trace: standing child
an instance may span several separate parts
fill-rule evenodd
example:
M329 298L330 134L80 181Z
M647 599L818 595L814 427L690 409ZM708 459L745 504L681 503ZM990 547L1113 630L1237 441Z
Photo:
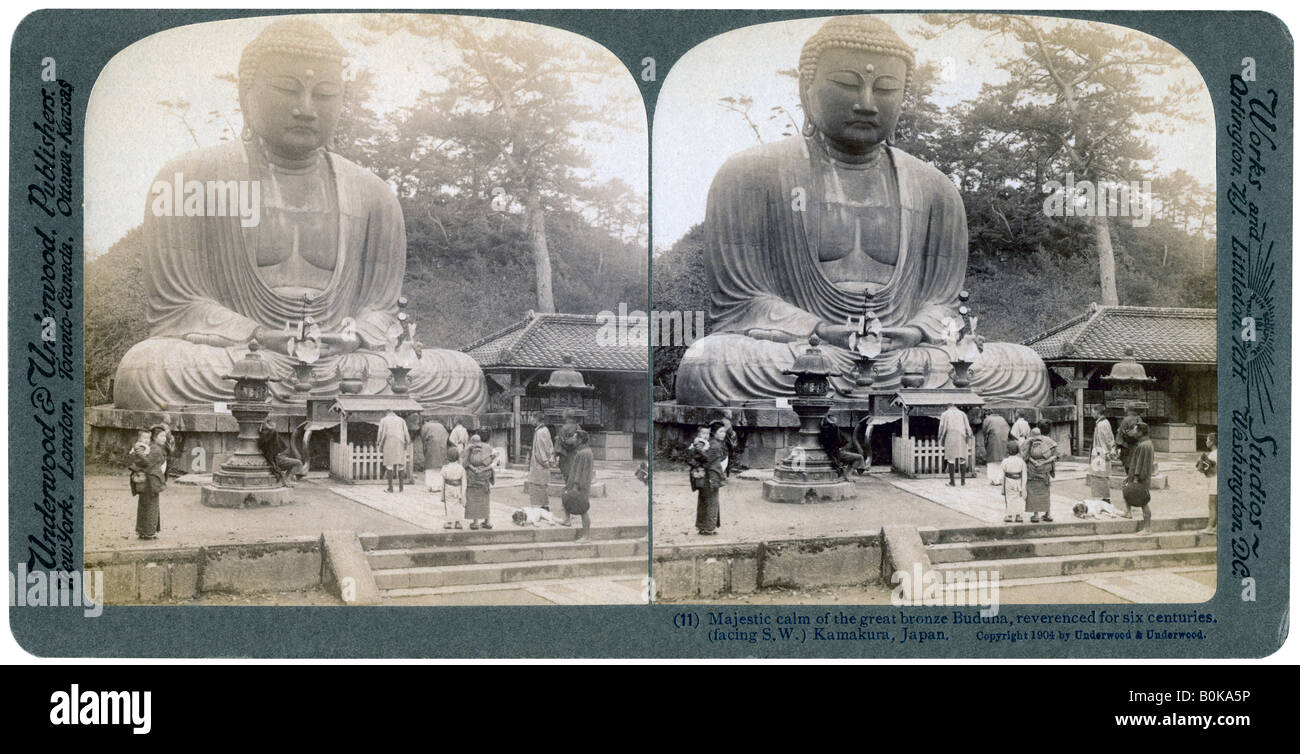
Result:
M464 506L466 486L466 476L464 468L459 461L459 450L456 446L447 447L446 454L447 461L441 468L442 485L441 489L442 499L444 503L444 513L447 514L451 504ZM457 519L454 523L448 519L443 526L447 529L462 529L461 522Z
M1019 443L1012 439L1006 446L1006 456L1000 464L1003 480L1003 486L1006 511L1004 522L1022 522L1026 504L1025 472L1026 464L1019 454Z

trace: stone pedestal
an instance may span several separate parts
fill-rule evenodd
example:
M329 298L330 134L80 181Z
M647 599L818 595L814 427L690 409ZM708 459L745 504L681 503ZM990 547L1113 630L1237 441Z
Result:
M821 419L828 413L831 403L829 399L801 398L795 400L793 408L800 420L800 428L794 447L777 465L772 479L764 481L762 494L766 501L780 503L818 503L855 498L855 489L853 483L842 478L821 446L818 437Z
M795 504L811 504L850 499L857 497L853 483L848 481L841 481L829 483L813 483L787 482L774 479L764 481L762 495L767 502Z

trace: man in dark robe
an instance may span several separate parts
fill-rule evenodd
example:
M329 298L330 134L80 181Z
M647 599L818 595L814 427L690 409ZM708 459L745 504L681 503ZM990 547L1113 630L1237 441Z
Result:
M273 471L286 486L294 486L301 473L303 462L294 456L268 418L259 429L258 438L258 448L264 458Z
M590 495L592 482L594 478L594 455L589 445L589 437L587 431L579 429L575 436L576 449L572 452L565 478L565 490L562 496L562 502L565 512L564 525L568 526L572 515L579 515L582 523L582 531L578 534L577 539L582 539L590 536Z
M422 424L420 432L423 454L425 480L427 491L436 492L441 490L442 482L440 476L440 470L446 462L446 454L449 436L448 431L442 423L434 419L430 418Z
M828 416L823 418L819 431L819 443L830 459L834 468L844 479L848 480L848 471L852 470L860 476L866 472L863 456L846 448L837 422L834 417Z
M575 417L572 413L566 412L564 424L560 427L554 440L554 450L558 465L564 478L568 478L573 457L578 448L577 434L583 430Z
M996 413L988 413L984 417L981 429L984 439L986 469L991 485L1001 485L1003 476L1001 466L1003 460L1007 454L1007 445L1010 435L1010 427L1005 418Z
M1139 421L1135 426L1134 433L1137 439L1130 453L1128 471L1125 484L1124 497L1131 505L1137 505L1139 501L1143 517L1143 521L1139 531L1150 531L1152 516L1150 501L1150 487L1155 468L1154 448L1149 436L1150 432L1148 424Z

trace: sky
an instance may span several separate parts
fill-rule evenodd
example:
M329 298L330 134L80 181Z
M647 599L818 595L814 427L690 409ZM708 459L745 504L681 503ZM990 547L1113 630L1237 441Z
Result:
M744 94L754 99L751 115L759 124L765 143L781 139L783 121L766 120L771 108L780 105L799 119L797 81L776 71L796 68L803 43L828 19L824 17L749 26L719 35L695 47L674 64L666 76L655 109L653 132L652 222L655 253L665 251L704 218L707 193L714 175L729 156L758 143L755 133L739 114L725 110L718 102L719 98ZM985 82L1001 83L1006 77L994 64L994 57L1001 49L1002 41L984 42L989 34L968 29L953 29L934 41L921 38L913 30L925 26L916 15L880 15L917 53L918 65L928 60L951 72L948 81L936 87L934 100L943 107L974 97ZM1190 61L1181 69L1145 79L1151 93L1163 92L1173 78L1199 84L1195 110L1209 114L1202 124L1162 137L1155 143L1160 174L1181 168L1213 188L1216 164L1205 156L1215 154L1213 114L1208 89Z
M203 147L219 143L222 132L241 128L236 95L235 85L214 79L217 74L235 74L241 51L275 16L205 23L175 28L146 38L121 51L105 66L90 95L86 120L86 192L85 253L88 260L101 253L142 221L150 186L166 161L196 148L195 141L182 122L157 103L182 98L190 102L191 122ZM370 106L381 115L414 103L420 88L435 88L446 82L436 74L440 66L456 59L457 51L402 33L381 39L356 39L360 31L355 14L306 15L332 32L355 57L354 65L371 69L376 75L377 92ZM613 141L584 144L593 161L593 175L599 180L621 179L644 195L648 194L648 133L644 108L618 108L606 114L619 121ZM524 28L556 44L598 47L618 69L627 70L611 53L582 36L541 25L487 19L477 23ZM619 98L640 102L639 87L630 71L620 85ZM207 124L208 113L215 110L228 114L228 122L218 118ZM610 92L590 91L591 102L602 102Z

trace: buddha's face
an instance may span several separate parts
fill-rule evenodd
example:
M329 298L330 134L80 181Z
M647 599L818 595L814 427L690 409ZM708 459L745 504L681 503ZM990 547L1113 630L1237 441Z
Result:
M342 105L343 73L341 62L306 56L280 53L266 53L260 57L255 81L245 96L244 106L250 127L275 154L291 158L300 158L325 145L336 126Z
M813 123L836 148L849 153L863 153L882 143L893 131L900 115L907 70L904 60L892 55L833 47L822 52L818 58L815 76L807 91L807 104Z

